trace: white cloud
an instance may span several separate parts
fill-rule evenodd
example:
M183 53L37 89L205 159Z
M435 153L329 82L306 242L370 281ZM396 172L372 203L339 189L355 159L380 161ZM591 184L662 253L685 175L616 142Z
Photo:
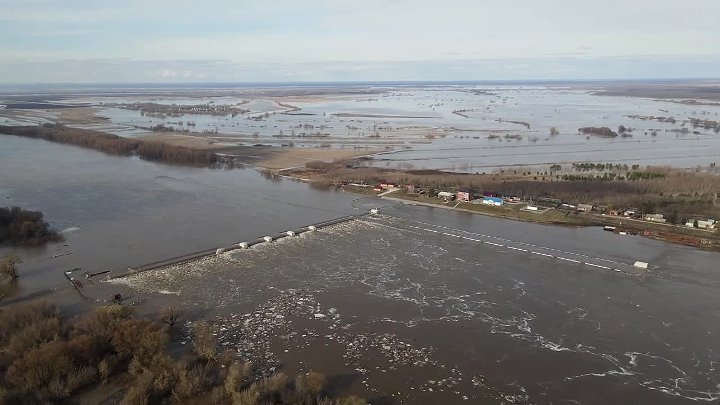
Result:
M356 75L369 74L386 62L394 66L407 62L426 67L429 61L448 62L456 72L471 71L466 61L490 62L500 60L545 60L555 58L603 58L664 57L675 61L680 54L689 57L720 56L719 0L606 0L602 2L574 0L514 0L502 2L491 0L273 0L216 0L211 3L191 0L118 1L110 0L0 0L0 35L13 41L0 41L0 71L8 72L0 80L18 81L28 73L1 68L10 64L33 64L40 66L48 62L75 60L106 67L108 61L137 61L144 66L142 75L174 80L224 77L263 76L251 66L270 65L269 77L284 77L286 72L297 73L296 77L319 77L323 74L341 76L353 70ZM305 73L292 70L311 65L324 70ZM231 71L220 74L219 69L243 66L238 75ZM193 68L185 67L176 61L193 61ZM225 61L214 66L208 61ZM507 66L492 71L509 71ZM513 71L522 72L525 65Z
M167 69L159 71L156 74L161 77L166 78L174 77L178 76L178 72L172 70L168 70Z

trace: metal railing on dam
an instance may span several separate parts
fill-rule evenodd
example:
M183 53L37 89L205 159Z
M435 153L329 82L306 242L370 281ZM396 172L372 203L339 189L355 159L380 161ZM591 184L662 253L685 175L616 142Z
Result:
M109 278L113 279L125 277L130 275L179 264L238 249L245 249L259 244L272 242L283 238L299 236L304 233L316 231L322 228L358 219L378 213L375 208L368 213L357 215L350 215L302 227L296 230L290 230L277 234L260 237L254 240L239 242L228 246L204 250L149 263L138 266L128 268L127 271L111 275Z

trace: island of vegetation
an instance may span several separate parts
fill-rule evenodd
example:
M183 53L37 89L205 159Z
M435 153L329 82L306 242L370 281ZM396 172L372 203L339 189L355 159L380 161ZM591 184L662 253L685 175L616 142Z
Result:
M98 151L113 155L128 156L137 156L142 159L167 163L189 165L207 165L216 163L218 159L215 153L208 151L163 143L123 137L98 131L68 127L58 124L44 124L36 126L0 126L0 134L12 135L30 138L42 139L54 142L73 145Z
M234 116L248 113L250 110L241 108L236 105L229 105L209 103L205 104L189 105L163 104L148 102L138 102L134 103L116 103L104 104L104 106L131 110L140 111L143 116L166 118L167 116L178 117L188 114L215 115L229 115ZM239 104L247 104L247 100Z
M129 405L174 404L280 405L285 404L314 405L365 405L366 401L356 397L329 399L326 377L321 373L312 371L292 378L280 371L268 376L263 375L250 363L239 362L232 351L219 352L217 340L206 323L198 322L191 328L192 350L185 349L176 342L183 332L177 324L180 313L170 308L162 313L159 320L142 318L135 315L131 307L120 305L103 306L79 318L69 318L62 315L58 307L48 302L40 301L0 308L0 404L16 404L31 405L69 403L100 403Z
M607 127L583 127L578 129L578 132L585 135L594 135L604 137L617 137L618 133L614 131Z
M42 212L25 210L18 207L0 207L0 245L13 245L36 246L49 242L55 242L61 240L61 236L55 231L50 228L48 223L44 221Z

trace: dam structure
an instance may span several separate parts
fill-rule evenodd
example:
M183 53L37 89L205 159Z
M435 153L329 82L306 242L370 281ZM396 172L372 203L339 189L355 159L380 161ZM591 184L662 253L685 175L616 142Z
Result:
M277 234L264 236L253 240L237 242L227 246L208 249L161 260L133 267L129 267L126 271L111 275L110 279L122 278L130 275L184 263L195 260L214 255L219 255L231 251L239 249L247 249L253 246L264 243L272 243L280 239L297 237L305 233L318 231L326 227L367 217L367 216L379 214L377 209L373 209L369 212L364 214L346 216L302 227L295 230L288 230Z

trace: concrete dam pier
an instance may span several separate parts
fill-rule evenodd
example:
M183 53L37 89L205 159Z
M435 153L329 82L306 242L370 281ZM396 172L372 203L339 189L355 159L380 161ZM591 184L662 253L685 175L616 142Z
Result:
M280 239L296 237L305 233L317 231L330 226L362 218L371 215L378 214L378 209L372 209L369 213L358 215L351 215L338 218L302 227L295 230L290 230L273 235L267 235L253 240L237 242L228 246L209 249L190 253L134 267L130 267L124 272L110 276L111 279L124 277L129 275L169 266L175 265L213 255L219 255L226 252L239 249L246 249L259 244L266 243L271 243Z

